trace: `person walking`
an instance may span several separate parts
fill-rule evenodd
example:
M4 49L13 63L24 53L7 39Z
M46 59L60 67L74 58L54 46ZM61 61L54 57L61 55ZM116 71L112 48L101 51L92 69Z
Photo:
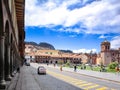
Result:
M60 67L60 71L62 71L62 64Z
M20 73L20 67L18 65L17 70L17 72Z
M118 74L118 76L120 71L119 66L116 66L115 71L116 69L116 74Z
M75 73L76 72L77 66L75 64L74 69Z

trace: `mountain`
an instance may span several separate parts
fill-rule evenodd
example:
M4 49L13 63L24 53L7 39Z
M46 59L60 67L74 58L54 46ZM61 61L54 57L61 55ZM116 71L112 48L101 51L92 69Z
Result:
M34 42L25 42L25 44L29 44L32 45L38 49L48 49L55 50L54 46L48 43L44 42L42 42L38 44Z
M34 42L25 42L25 44L29 44L34 46L38 46L38 44Z
M36 49L41 50L46 49L55 50L54 46L50 44L45 42L41 42L38 44L34 42L25 42L25 44L29 44L34 46ZM70 50L58 50L65 53L74 53Z
M65 53L74 53L70 50L58 50Z
M54 46L50 44L45 42L43 42L39 43L40 48L41 47L48 48L54 50L55 50Z

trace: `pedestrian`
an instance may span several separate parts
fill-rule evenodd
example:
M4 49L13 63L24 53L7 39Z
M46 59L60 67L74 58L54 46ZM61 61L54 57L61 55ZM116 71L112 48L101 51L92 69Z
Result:
M60 67L60 71L62 71L62 64Z
M76 72L77 66L75 64L74 69L75 73Z
M120 68L119 70L119 66L116 66L115 71L116 69L116 74L119 74Z
M55 68L55 63L53 64L54 66Z
M28 60L24 59L24 65L26 65L26 61Z
M20 67L18 67L17 70L18 73L20 73Z

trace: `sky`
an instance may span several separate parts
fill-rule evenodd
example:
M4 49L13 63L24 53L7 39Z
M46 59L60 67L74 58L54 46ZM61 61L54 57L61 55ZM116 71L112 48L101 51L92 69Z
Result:
M118 49L120 46L120 4L119 0L26 0L25 5L25 30L26 34L25 41L32 41L38 43L42 42L46 42L51 44L57 49L67 50L71 50L76 53L82 53L80 52L86 53L90 53L92 49L92 51L97 53L100 52L100 44L105 40L109 41L111 44L111 49Z

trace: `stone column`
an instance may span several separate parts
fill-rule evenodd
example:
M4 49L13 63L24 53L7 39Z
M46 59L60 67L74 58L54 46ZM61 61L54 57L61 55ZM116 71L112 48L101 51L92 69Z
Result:
M15 59L16 61L15 52L13 55L13 71L15 71L15 65L16 67Z
M5 66L6 64L5 69L5 80L10 81L11 80L10 69L10 44L9 42L6 48L6 54L5 52L6 56L5 54L6 57L5 60L6 58L5 62Z
M11 58L10 63L10 73L12 77L14 77L13 72L13 50L11 48L11 56L10 60Z
M4 42L5 36L0 36L0 89L5 89L6 83L4 79Z
M16 69L16 65L17 67L16 63L17 65L16 60L16 53L14 56L14 68L13 68L15 72Z

